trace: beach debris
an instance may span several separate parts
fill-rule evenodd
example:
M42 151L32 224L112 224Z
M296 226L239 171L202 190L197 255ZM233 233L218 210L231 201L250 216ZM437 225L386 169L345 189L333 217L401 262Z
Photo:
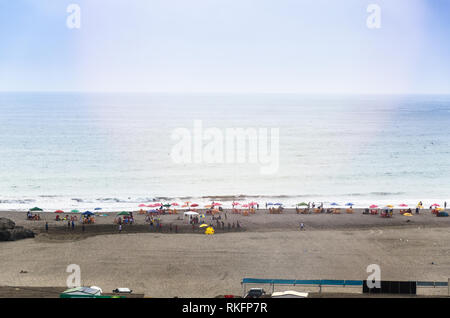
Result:
M21 274L25 274L29 272L28 271L22 270L20 272Z

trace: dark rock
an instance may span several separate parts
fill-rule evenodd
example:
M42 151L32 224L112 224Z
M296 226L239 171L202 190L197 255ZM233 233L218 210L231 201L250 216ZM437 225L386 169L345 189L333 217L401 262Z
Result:
M9 229L13 229L15 228L15 224L12 220L5 218L0 218L0 231L1 231Z
M8 219L4 218L0 218L0 241L13 241L21 239L30 238L32 238L36 235L30 230L26 229L21 226L15 226L14 222Z

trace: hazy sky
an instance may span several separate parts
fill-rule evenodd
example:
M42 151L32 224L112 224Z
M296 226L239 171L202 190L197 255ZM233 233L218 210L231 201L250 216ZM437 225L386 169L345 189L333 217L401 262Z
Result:
M160 92L287 92L310 93L450 93L450 1L436 0L201 0L0 0L0 91L137 91ZM77 3L81 9L81 29L69 29L66 25L67 5ZM379 4L381 11L381 29L369 29L366 24L368 4Z

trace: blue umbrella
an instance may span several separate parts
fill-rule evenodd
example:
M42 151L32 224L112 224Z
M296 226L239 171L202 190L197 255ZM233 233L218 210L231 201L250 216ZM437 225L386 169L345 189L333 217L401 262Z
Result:
M102 210L102 208L98 207L93 210Z
M335 202L334 202L329 205L334 206L338 206L340 205Z
M267 203L267 205L275 205L272 203Z
M85 215L90 216L95 214L89 211L85 211L87 212L82 213L82 215Z
M283 204L281 203L276 203L274 205L282 206L281 205Z
M355 204L351 203L346 203L346 206L353 206Z

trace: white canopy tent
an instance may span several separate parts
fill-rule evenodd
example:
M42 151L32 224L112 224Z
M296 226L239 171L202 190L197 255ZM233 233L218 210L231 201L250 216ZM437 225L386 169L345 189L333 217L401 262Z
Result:
M189 220L189 222L190 222L192 218L199 215L199 213L192 211L186 211L188 212L184 212L183 217L183 221L185 217L188 216Z

